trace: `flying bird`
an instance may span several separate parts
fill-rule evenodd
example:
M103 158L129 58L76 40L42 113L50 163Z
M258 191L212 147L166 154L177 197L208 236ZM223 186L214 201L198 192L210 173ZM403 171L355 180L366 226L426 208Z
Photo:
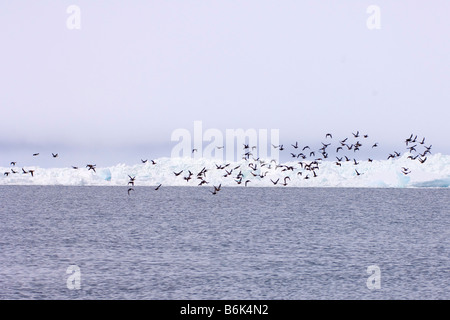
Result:
M181 171L177 173L176 172L172 172L176 175L174 176L179 176L183 171L182 169Z

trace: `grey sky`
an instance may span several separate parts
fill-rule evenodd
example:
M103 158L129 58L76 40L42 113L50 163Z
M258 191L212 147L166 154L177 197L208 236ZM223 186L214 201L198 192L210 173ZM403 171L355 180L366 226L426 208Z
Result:
M390 151L412 133L427 137L435 152L450 153L448 122L450 118L450 1L443 1L310 1L2 1L0 5L0 71L0 107L2 118L0 129L0 167L16 152L25 154L58 148L72 153L90 151L94 156L116 162L130 160L122 152L131 149L134 157L170 156L172 130L179 128L193 129L194 120L202 120L204 128L279 129L281 142L320 143L327 131L343 138L358 130L368 133ZM369 30L365 24L369 16L365 9L373 4L381 8L381 30ZM81 30L69 30L66 26L68 5L77 5L81 10Z

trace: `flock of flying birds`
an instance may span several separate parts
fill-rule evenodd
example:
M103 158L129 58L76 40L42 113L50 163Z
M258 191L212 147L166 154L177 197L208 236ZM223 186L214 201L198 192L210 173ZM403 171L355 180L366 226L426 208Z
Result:
M289 165L278 163L274 159L268 162L259 158L255 159L252 153L256 146L250 147L249 143L243 145L243 153L242 157L250 170L251 178L248 174L246 179L243 172L242 163L232 168L230 163L219 165L215 164L215 168L204 168L196 174L193 173L189 170L182 170L178 172L172 172L175 176L185 180L186 182L198 180L198 186L209 184L206 173L211 170L221 170L223 174L222 177L232 179L239 185L247 186L253 181L247 178L265 179L270 170L280 170L284 176L280 182L281 176L274 180L269 178L273 185L278 185L287 186L291 178L290 174L294 174L299 178L306 179L317 178L321 162L330 158L329 149L334 136L330 133L326 133L325 137L326 143L321 141L322 147L314 151L307 145L301 147L297 141L289 146L292 159L296 159L297 165ZM342 163L349 162L356 166L360 164L361 160L357 160L355 156L363 145L361 142L368 138L367 134L361 135L358 130L356 133L352 133L353 142L349 141L348 137L342 140L338 140L338 146L334 149L336 161L334 163L338 166L342 166ZM431 146L425 146L425 138L419 139L417 135L411 134L404 142L406 145L406 152L411 153L407 158L411 160L416 160L423 164L427 159L427 154L431 154ZM134 189L136 180L136 176L128 175L129 179L128 184L128 196ZM17 162L12 161L10 171L3 172L6 177L12 174L19 174L19 170L15 170ZM400 152L395 151L387 156L387 160L396 158L401 156ZM221 184L213 187L211 194L216 195L221 189ZM25 170L22 166L22 174L30 174L33 178L35 170ZM401 172L405 175L411 174L411 170L406 167L402 167ZM282 151L286 150L285 145L272 145L272 147ZM158 164L153 160L141 160L142 164L151 163L153 166ZM87 164L86 168L95 172L96 164ZM378 142L370 145L372 149L378 147ZM357 176L364 174L355 168L355 172ZM352 151L352 156L345 155L342 153ZM57 158L59 153L52 153L52 158ZM154 190L159 190L162 184L159 184ZM36 157L40 154L35 152L32 156ZM80 169L76 166L71 167L75 170ZM224 146L216 146L219 150ZM198 151L193 148L192 153ZM371 157L366 160L372 162ZM422 151L418 148L423 147Z

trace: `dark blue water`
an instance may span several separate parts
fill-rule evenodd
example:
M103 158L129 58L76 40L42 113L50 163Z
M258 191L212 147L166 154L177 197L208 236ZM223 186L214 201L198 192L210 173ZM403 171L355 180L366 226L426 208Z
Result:
M0 299L450 299L450 190L446 189L225 188L216 195L210 193L211 188L163 187L156 192L153 188L137 187L130 197L125 187L0 186ZM69 290L67 268L73 264L79 267L80 289ZM380 289L368 289L368 266L378 266Z

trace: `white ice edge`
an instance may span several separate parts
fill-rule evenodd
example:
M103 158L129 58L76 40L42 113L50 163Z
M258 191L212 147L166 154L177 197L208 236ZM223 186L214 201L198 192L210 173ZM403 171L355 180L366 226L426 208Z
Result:
M241 164L239 169L233 171L231 176L224 177L225 169L217 169L215 164L224 166L225 162L214 159L172 158L163 158L155 159L156 166L150 162L133 165L118 164L110 167L97 167L95 172L82 167L76 170L72 168L54 168L24 167L25 170L35 170L33 178L30 174L22 174L22 167L1 167L0 185L50 185L73 186L127 186L130 179L128 175L136 177L135 186L155 186L161 184L165 186L197 186L201 180L197 179L197 173L206 167L206 187L215 185L243 187L246 180L251 180L247 187L273 187L271 180L281 179L275 187L282 187L284 177L289 176L287 187L339 187L384 188L425 187L446 188L450 187L450 155L444 155L440 154L428 155L427 161L423 164L416 160L407 159L408 153L401 157L388 160L375 160L371 162L361 160L358 165L354 165L353 161L343 162L341 167L332 161L322 161L316 171L318 177L313 177L312 172L301 169L298 161L286 162L281 164L295 167L295 171L282 171L273 164L271 169L258 165L258 170L254 171L247 164L256 162L243 160L231 163L226 169L229 170ZM235 180L239 170L243 175L243 184L237 184ZM192 179L188 181L182 178L187 176L189 169L193 174ZM402 173L402 167L407 167L412 172L407 175ZM255 177L250 173L262 174L267 171L265 178ZM19 173L3 175L4 171L9 173L12 168ZM174 172L184 171L179 176L175 176ZM363 175L357 176L355 169ZM303 179L308 174L311 179ZM271 163L269 158L266 163ZM302 175L297 174L301 170Z

